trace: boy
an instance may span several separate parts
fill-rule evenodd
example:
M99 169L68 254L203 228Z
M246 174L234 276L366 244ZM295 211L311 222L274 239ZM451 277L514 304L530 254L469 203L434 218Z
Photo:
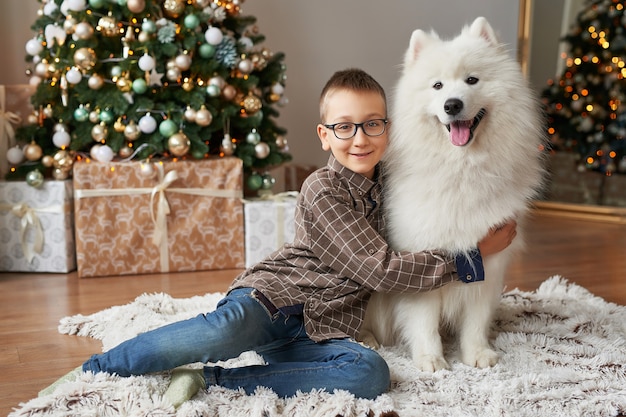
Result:
M429 290L441 286L469 273L474 274L474 280L482 279L481 258L475 259L479 271L471 270L466 263L436 251L419 253L393 252L380 234L384 231L381 203L380 161L387 144L386 98L383 89L372 77L360 70L350 69L334 74L323 89L320 101L321 123L316 128L324 150L331 151L328 165L312 174L302 186L295 216L296 233L294 241L237 277L215 311L141 334L102 354L92 356L82 367L82 371L107 372L127 376L167 370L195 362L215 362L236 357L244 351L254 350L265 358L266 365L227 369L208 365L201 370L175 370L165 396L176 408L206 386L217 385L253 393L257 386L271 387L281 397L293 396L297 391L345 389L359 397L374 398L388 389L390 382L388 365L375 351L355 341L369 298L374 291L392 292ZM513 223L491 233L478 245L483 255L494 253L507 247L516 232Z

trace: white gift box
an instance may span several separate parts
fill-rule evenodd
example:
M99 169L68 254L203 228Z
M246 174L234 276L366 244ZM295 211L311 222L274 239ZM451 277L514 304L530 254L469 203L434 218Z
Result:
M285 244L293 241L295 233L294 222L294 215L296 206L297 192L288 192L258 199L249 199L244 202L245 259L245 266L250 267L262 260Z
M41 187L35 188L22 181L0 181L0 271L41 272L66 273L76 269L73 218L73 189L71 180L46 180Z

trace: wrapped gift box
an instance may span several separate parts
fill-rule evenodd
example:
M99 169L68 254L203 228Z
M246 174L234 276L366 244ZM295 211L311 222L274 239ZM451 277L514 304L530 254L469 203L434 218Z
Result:
M7 271L65 273L76 269L72 200L72 184L70 180L62 181L45 181L41 187L35 188L22 181L0 181L0 270Z
M244 262L242 185L243 181L242 160L235 158L222 158L194 161L75 163L73 168L77 263L79 277L243 268Z
M8 171L9 166L6 157L8 149L15 145L15 128L23 123L28 115L32 113L31 96L36 92L36 87L25 84L17 85L0 85L0 176L3 177Z
M259 199L249 199L244 202L245 234L245 267L250 267L263 259L286 243L292 242L295 234L294 225L294 215L296 206L297 192L287 192Z

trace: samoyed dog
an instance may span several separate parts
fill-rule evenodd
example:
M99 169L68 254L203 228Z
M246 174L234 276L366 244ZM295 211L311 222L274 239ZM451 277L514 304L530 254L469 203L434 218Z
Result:
M455 255L468 253L492 228L514 218L518 223L518 233L512 244L504 251L484 259L485 281L473 283L456 282L430 292L393 294L375 294L369 303L360 339L373 346L403 343L407 346L417 367L426 372L448 368L440 333L457 335L460 358L465 364L482 368L496 365L499 356L489 345L490 326L503 289L503 278L511 257L522 245L523 219L531 201L540 190L544 172L542 147L545 142L541 106L524 78L518 64L497 40L493 30L485 18L480 17L453 39L443 40L434 32L414 31L404 58L403 71L396 88L391 110L390 143L385 158L385 212L388 238L394 250L411 251L442 249Z

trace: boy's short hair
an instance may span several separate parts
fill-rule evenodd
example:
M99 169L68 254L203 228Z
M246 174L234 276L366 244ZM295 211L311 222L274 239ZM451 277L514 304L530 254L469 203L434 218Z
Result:
M380 84L371 76L363 70L356 68L349 68L347 69L335 72L327 82L322 90L320 97L320 120L324 123L325 109L325 101L328 94L334 90L349 90L359 92L371 92L378 93L382 97L386 107L386 95L384 90Z

